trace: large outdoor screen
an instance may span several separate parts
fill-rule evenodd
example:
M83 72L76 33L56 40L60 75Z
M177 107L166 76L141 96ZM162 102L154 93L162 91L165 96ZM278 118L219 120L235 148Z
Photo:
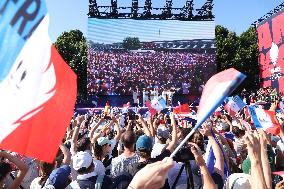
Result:
M154 91L159 94L166 91L173 91L178 94L197 94L202 86L212 75L216 73L216 64L215 59L216 55L215 38L215 25L214 21L190 21L168 20L145 20L123 19L101 19L89 18L88 23L88 40L90 44L88 58L88 91L90 95L131 95L134 91L140 93L144 91Z
M272 16L260 24L257 29L258 35L259 58L260 70L260 75L262 87L271 87L275 88L279 92L284 93L284 9L278 13Z

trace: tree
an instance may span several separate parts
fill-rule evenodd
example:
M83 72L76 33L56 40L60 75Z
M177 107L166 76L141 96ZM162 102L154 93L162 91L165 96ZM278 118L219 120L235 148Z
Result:
M218 25L215 29L216 36L217 54L216 58L217 64L217 68L218 72L232 67L244 73L247 77L245 81L239 88L245 88L249 90L255 89L259 87L259 72L258 57L258 53L257 36L255 28L250 28L239 36L237 36L235 32L231 32L226 28L222 26Z
M63 32L57 39L56 43L55 41L55 46L58 51L66 62L76 74L77 76L77 85L78 95L79 99L83 100L87 100L87 50L88 48L86 39L83 35L83 33L79 30L72 30L68 32Z
M140 41L138 37L126 37L123 41L123 48L127 49L128 50L136 50L140 48L141 48L141 46Z

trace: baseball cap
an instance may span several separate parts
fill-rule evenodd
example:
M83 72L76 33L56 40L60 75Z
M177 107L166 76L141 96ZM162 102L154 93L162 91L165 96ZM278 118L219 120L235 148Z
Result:
M106 144L110 144L111 146L111 142L108 138L104 137L100 137L99 139L98 137L97 143L98 141L98 145L103 146Z
M158 127L157 132L157 137L160 139L168 139L169 137L169 130L165 127Z
M86 168L90 167L91 164L93 160L91 155L87 152L85 152L79 151L81 152L77 152L73 158L73 167L76 171L82 168Z
M251 178L249 174L241 173L235 173L233 174L232 174L227 178L226 187L224 188L229 189L238 189L251 188L251 185L249 181Z
M136 150L144 149L148 151L151 151L152 149L152 140L149 136L145 135L143 135L139 137L136 143Z
M66 186L68 179L69 176L71 172L71 170L70 166L66 165L64 165L60 167L54 170L53 170L48 179L46 184L54 186L56 188L62 188L66 187Z
M249 158L247 158L243 161L242 165L242 169L244 173L249 174L250 174L251 164L251 163Z

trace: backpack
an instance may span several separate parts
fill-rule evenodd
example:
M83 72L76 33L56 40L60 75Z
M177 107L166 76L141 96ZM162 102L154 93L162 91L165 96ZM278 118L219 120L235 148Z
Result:
M101 189L102 189L103 182L104 178L105 175L100 175L96 177L91 177L89 179L81 180L73 182L70 183L70 186L74 189L81 189L82 186L84 186L88 185L88 188ZM95 182L91 182L96 178L96 182L94 183Z

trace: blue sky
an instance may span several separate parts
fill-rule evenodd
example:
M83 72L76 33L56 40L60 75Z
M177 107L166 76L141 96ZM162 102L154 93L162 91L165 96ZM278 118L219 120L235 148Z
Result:
M214 0L214 13L216 17L215 22L217 24L223 25L229 29L239 34L246 30L253 22L262 16L281 3L282 3L282 0ZM46 3L51 17L50 24L50 34L52 41L55 41L56 39L62 32L71 30L72 29L80 29L87 37L88 27L88 20L87 16L88 10L88 0L62 0L58 1L54 0L47 0ZM173 0L173 6L178 7L183 6L186 0ZM131 0L118 0L118 5L123 6L127 4L127 6L131 6ZM165 0L152 0L154 6L163 7ZM195 8L199 8L207 0L195 0ZM111 0L97 0L98 3L104 5L109 5ZM143 4L145 0L139 0L139 3Z

